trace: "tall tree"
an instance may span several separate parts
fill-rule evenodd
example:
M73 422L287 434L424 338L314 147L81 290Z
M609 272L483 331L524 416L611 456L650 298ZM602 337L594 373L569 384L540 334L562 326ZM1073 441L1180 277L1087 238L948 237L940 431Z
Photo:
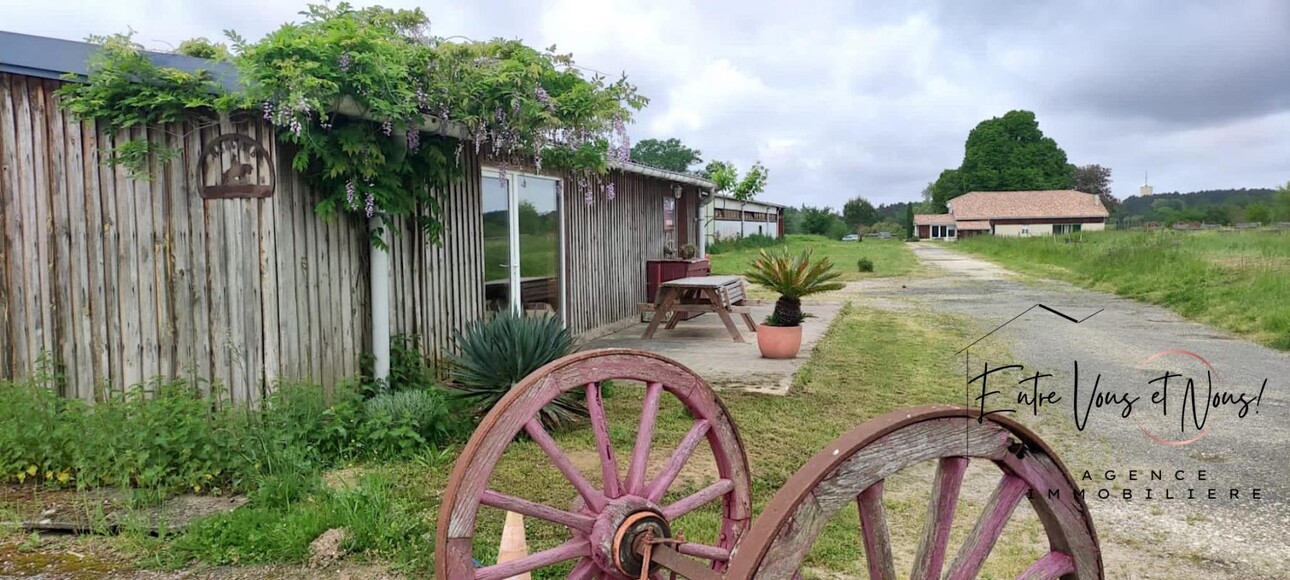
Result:
M680 172L688 171L691 166L701 163L701 151L687 147L678 139L670 138L666 140L645 139L635 144L632 148L630 154L631 161L663 169Z
M831 209L826 207L821 208L803 205L800 211L801 217L801 233L828 236L838 228L838 224L845 229L840 217Z
M970 132L966 142L964 158L959 168L944 170L933 186L933 199L937 211L944 211L946 201L970 191L1001 191L1070 189L1073 185L1072 172L1065 153L1055 141L1041 133L1033 111L1016 110L982 122Z
M876 208L868 201L862 197L857 197L845 202L843 209L843 217L844 221L849 228L854 231L860 225L870 226L879 221L879 217Z
M1091 164L1074 167L1072 174L1075 190L1098 195L1101 200L1108 210L1114 211L1120 203L1118 199L1113 196L1111 189L1111 169L1097 164Z
M712 161L700 173L715 183L717 193L726 194L742 201L751 200L764 191L769 174L768 169L763 166L760 161L755 162L741 180L737 170L732 163L723 161Z

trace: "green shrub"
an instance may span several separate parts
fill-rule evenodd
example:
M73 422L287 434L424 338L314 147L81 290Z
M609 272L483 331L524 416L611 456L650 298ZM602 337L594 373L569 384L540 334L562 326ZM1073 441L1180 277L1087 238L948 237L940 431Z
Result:
M444 355L450 366L449 374L451 381L448 385L464 407L478 414L486 413L519 381L542 366L572 352L574 343L572 335L556 316L520 316L510 313L500 313L491 317L473 322L453 334L457 351ZM549 429L563 428L587 417L588 412L581 397L568 394L559 397L540 411L540 422Z
M423 390L413 390L382 393L365 402L365 416L362 441L369 447L367 451L374 457L407 457L413 454L421 447L427 445L440 448L468 436L472 426L462 413L455 412L456 405L438 388Z
M859 272L874 272L874 266L873 261L866 257L860 257L857 264Z

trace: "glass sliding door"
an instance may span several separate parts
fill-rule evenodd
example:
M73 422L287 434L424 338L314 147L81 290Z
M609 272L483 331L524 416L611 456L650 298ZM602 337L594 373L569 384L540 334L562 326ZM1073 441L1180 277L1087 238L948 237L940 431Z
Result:
M551 178L521 175L513 178L518 204L516 223L519 233L520 267L520 285L519 292L521 305L527 311L540 311L557 312L561 311L560 272L560 242L559 181Z
M483 243L485 292L486 310L491 312L511 309L513 304L512 296L511 263L510 201L508 189L498 177L485 174L482 179Z
M560 181L554 178L510 172L504 182L495 169L485 168L482 176L485 291L489 311L509 310L527 314L560 313L563 318L563 289L561 273L563 269Z

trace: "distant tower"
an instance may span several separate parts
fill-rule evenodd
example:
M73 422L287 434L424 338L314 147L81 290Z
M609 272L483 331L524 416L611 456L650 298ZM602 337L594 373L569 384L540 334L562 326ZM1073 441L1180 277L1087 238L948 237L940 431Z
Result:
M1140 187L1139 195L1142 197L1147 197L1153 195L1153 187L1148 184L1148 174L1144 172L1144 185Z

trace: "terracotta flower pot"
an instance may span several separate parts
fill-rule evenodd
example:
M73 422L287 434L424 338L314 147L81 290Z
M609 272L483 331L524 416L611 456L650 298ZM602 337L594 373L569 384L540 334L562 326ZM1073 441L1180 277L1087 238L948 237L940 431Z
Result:
M795 358L800 350L802 333L801 326L785 327L769 326L765 324L758 324L757 336L758 344L762 357L772 359L788 359Z

